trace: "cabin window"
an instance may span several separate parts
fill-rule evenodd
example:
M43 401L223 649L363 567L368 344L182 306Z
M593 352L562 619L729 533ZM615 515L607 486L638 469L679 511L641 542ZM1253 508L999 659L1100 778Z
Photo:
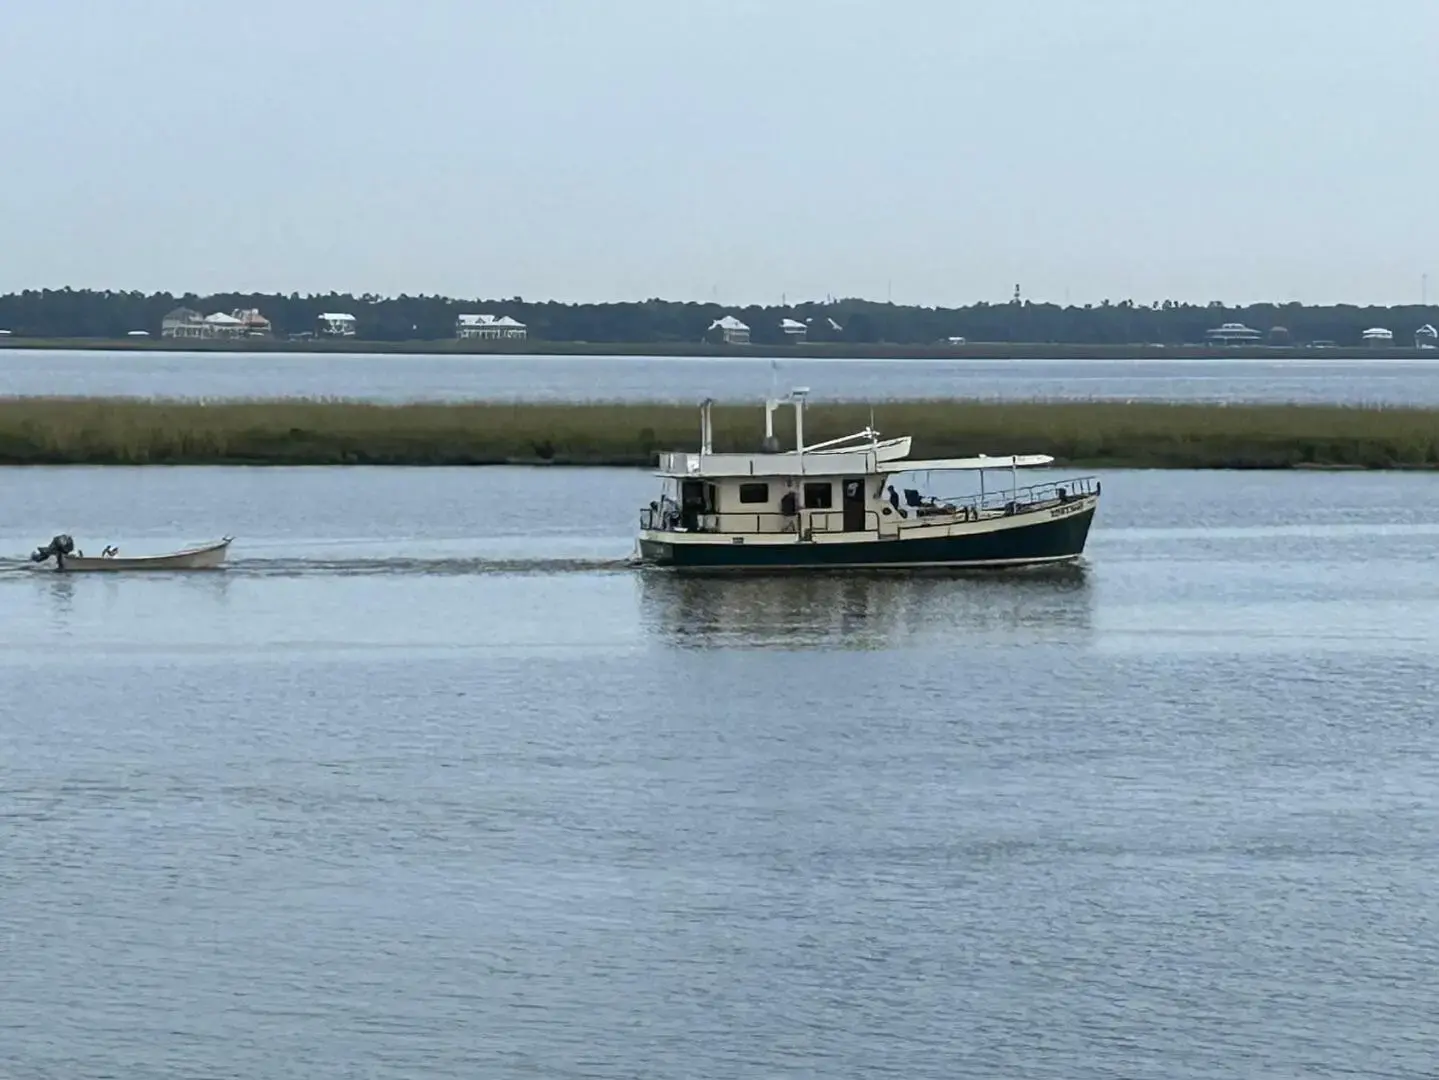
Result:
M811 482L805 483L803 491L804 497L804 504L807 509L827 510L832 508L832 482L827 481L823 482Z
M768 483L744 483L739 486L739 501L743 504L768 503L769 499Z

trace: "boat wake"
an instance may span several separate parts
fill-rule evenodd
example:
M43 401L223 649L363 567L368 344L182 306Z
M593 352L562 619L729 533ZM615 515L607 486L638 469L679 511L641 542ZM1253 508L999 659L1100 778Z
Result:
M105 579L193 579L359 577L418 577L541 576L630 573L687 580L795 578L795 570L782 568L753 570L738 574L731 570L675 570L643 566L631 555L613 558L392 557L353 558L289 557L233 559L217 570L151 570L101 576ZM891 568L815 569L797 576L814 580L883 580L889 578L1066 582L1085 580L1087 565L1081 562L1023 567L977 568ZM74 578L57 572L55 567L13 557L0 559L0 581L25 577Z
M232 574L255 577L334 576L445 576L582 574L626 570L632 566L628 558L597 559L593 558L380 557L376 558L246 558L231 560L226 569Z
M329 576L351 577L370 576L445 576L589 574L630 570L634 566L631 557L617 558L548 558L422 557L332 558L276 557L231 558L220 571L227 577L270 578ZM0 559L0 577L44 573L55 574L54 566L39 566L27 559ZM144 573L145 577L193 576L192 572L155 570ZM215 571L207 571L201 576L210 577Z

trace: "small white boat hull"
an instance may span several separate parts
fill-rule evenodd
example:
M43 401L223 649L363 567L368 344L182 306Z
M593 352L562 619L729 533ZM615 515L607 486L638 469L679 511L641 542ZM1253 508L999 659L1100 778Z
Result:
M56 568L56 572L101 572L199 570L218 569L224 565L232 538L227 537L217 543L164 554L130 557L109 556L89 557L70 555L64 557Z
M912 442L912 436L902 436L879 441L871 445L859 443L836 447L805 451L810 454L845 454L857 452L869 451L873 453L876 461L889 461L900 460L908 457Z

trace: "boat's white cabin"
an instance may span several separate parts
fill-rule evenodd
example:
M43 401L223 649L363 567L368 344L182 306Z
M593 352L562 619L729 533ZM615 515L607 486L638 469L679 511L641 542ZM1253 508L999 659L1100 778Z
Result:
M1048 455L909 460L910 437L884 440L872 429L807 447L803 441L803 390L796 390L789 399L795 406L796 450L778 451L773 436L773 411L782 401L766 402L766 453L712 453L711 402L701 405L701 445L698 453L680 451L660 454L658 473L663 479L662 495L643 512L642 527L648 531L745 535L791 533L801 538L836 533L883 535L937 516L955 516L962 520L987 514L1003 490L964 500L965 506L939 500L895 483L901 474L935 471L974 471L1003 470L1012 476L1012 492L1018 492L1017 469L1051 463ZM1037 498L1063 500L1080 492L1058 488Z
M679 530L743 534L877 531L885 496L885 476L811 475L712 476L693 478L666 477L660 503L666 527Z

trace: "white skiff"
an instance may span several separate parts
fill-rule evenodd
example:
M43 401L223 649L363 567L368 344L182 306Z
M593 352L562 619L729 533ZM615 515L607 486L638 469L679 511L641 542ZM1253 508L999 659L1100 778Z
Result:
M31 555L32 561L39 563L54 557L56 572L109 572L155 570L199 570L218 569L223 566L233 537L225 537L218 542L161 554L120 557L117 549L107 547L100 556L87 556L75 551L68 537L56 537L50 544Z

